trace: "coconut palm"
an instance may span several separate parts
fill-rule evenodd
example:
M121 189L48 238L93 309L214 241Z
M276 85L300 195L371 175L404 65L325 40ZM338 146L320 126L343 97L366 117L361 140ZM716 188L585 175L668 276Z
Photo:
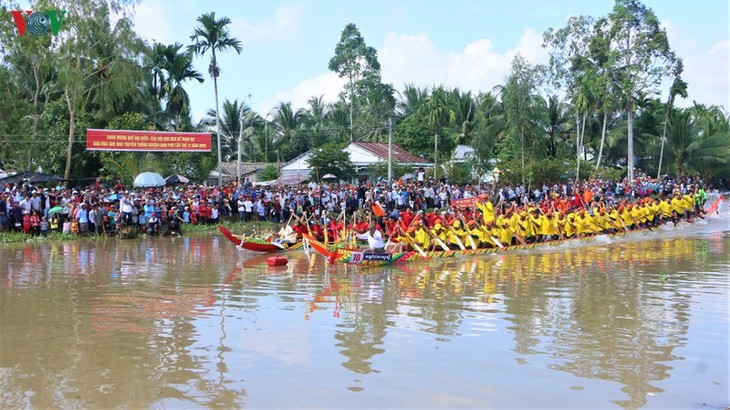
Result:
M180 52L183 46L179 43L167 46L164 55L164 69L167 73L167 77L166 92L168 97L166 109L174 120L176 131L180 130L183 125L183 119L189 123L190 105L190 101L188 93L183 87L183 83L190 80L196 80L201 83L204 81L202 74L193 68L192 61L192 54L186 51Z
M429 96L429 90L426 88L420 88L412 84L406 84L403 92L398 94L400 97L396 104L396 118L401 121L407 117L417 112L421 104L423 104Z
M292 107L291 102L281 102L274 110L273 122L275 131L275 144L280 145L282 149L282 153L285 159L290 159L307 151L309 146L306 136L302 129L304 125L305 111L301 109L295 111Z
M673 106L676 96L680 96L685 99L688 95L687 91L688 85L680 76L680 75L683 70L683 64L681 59L679 59L677 67L675 70L676 75L675 76L671 87L670 87L668 99L665 108L665 115L663 129L659 162L657 174L657 178L659 178L661 174L662 163L663 159L664 149L666 139L667 127L669 120L669 113Z
M450 93L450 100L454 107L454 111L456 115L455 120L455 125L459 127L459 144L468 144L470 141L470 134L473 128L474 119L476 108L475 102L470 91L463 93L457 88L454 88Z
M232 22L227 16L216 20L214 11L198 17L197 21L200 25L194 29L194 31L190 38L194 43L189 47L197 55L203 55L210 51L211 53L211 60L208 71L214 81L215 106L216 114L216 127L218 154L218 163L219 185L222 185L220 127L217 80L221 71L217 64L216 53L231 49L235 50L239 55L243 49L240 40L230 36L227 26Z
M314 147L318 147L324 144L330 138L331 134L329 126L329 122L332 111L332 106L324 102L323 96L318 97L311 97L308 102L309 106L305 111L304 123L309 140L310 146Z
M127 152L117 158L109 157L105 157L102 161L104 167L110 173L125 183L130 184L134 181L135 176L143 172L160 172L162 168L161 163L154 153L148 152L144 154Z
M434 181L438 181L438 140L439 132L444 128L449 126L455 120L456 116L455 111L447 104L448 98L447 93L441 86L433 90L430 96L421 107L425 112L427 116L429 126L434 134Z
M165 85L167 82L167 78L165 70L165 56L168 46L160 43L154 42L152 46L146 50L143 62L144 66L148 73L147 86L147 91L153 100L153 106L151 110L153 124L158 128L158 116L161 112L160 104L166 93Z

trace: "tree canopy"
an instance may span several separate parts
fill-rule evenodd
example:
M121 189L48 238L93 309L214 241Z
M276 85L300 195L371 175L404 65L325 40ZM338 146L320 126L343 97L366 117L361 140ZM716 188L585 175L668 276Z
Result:
M18 36L11 19L0 19L0 166L5 170L63 173L75 184L100 176L123 180L130 169L152 162L161 172L203 178L224 158L269 163L275 167L311 149L318 174L332 173L343 179L352 175L340 148L352 141L386 142L388 118L393 120L394 142L412 153L445 165L434 174L461 180L477 177L498 164L508 180L527 183L542 178L564 179L579 176L622 174L631 177L636 169L649 174L698 174L707 179L730 178L730 121L725 108L695 102L693 107L679 108L674 104L689 95L682 59L672 49L655 13L638 0L616 0L613 9L604 16L572 16L563 27L551 28L544 33L544 45L550 56L550 63L542 67L515 55L509 75L493 90L466 90L455 87L403 84L398 93L391 84L383 83L377 49L368 45L355 23L346 24L326 66L346 81L338 100L330 101L314 94L303 108L281 100L271 113L258 113L250 107L250 99L222 90L220 108L217 81L222 72L217 57L222 51L242 52L242 41L231 36L229 18L206 12L191 24L191 37L170 44L144 43L128 19L133 10L127 1L62 0L53 4L68 11L58 36ZM85 128L104 128L215 132L214 153L132 154L84 151ZM194 124L187 90L192 83L206 80L193 64L195 56L209 56L208 70L216 96L206 118ZM474 148L468 163L471 174L447 165L458 143Z

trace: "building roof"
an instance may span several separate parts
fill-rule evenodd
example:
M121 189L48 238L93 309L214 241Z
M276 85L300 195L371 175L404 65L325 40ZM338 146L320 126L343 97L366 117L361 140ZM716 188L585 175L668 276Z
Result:
M428 160L412 154L396 144L392 144L392 160L401 163L426 164L430 164ZM388 160L388 143L358 142L354 142L350 144L363 149L386 161Z
M466 145L460 145L462 144L456 146L455 150L452 156L452 161L462 162L468 159L473 157L475 155L475 151L473 147Z
M267 163L261 163L241 162L241 175L247 175L255 172L262 169L271 164ZM228 162L224 162L221 164L222 168L222 171L224 175L236 176L238 172L238 163L235 161Z
M350 160L356 167L367 166L381 162L387 162L388 158L388 143L357 142L352 142L343 150L350 154ZM392 148L392 159L394 163L406 164L410 164L414 166L429 166L433 164L425 159L412 154L399 146L393 143ZM281 173L287 173L309 169L308 160L311 155L311 150L289 161L281 167Z

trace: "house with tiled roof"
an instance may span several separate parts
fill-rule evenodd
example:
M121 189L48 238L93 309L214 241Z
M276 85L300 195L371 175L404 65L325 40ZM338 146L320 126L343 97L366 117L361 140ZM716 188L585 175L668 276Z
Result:
M358 174L362 176L367 175L368 168L372 165L380 163L387 163L388 159L388 143L360 142L351 142L343 151L350 153L350 159L355 167ZM310 155L310 151L293 159L282 166L281 171L282 176L288 176L300 181L304 181L310 179L310 168L308 162ZM420 167L429 167L434 164L425 159L410 153L396 144L392 144L392 148L391 155L393 164L409 165L415 170Z
M240 162L240 177L242 182L254 183L258 181L262 170L272 164L253 162ZM239 167L238 162L234 161L221 163L223 178L224 181L234 181L238 178ZM217 184L218 178L218 174L217 169L213 169L208 176L208 182L211 184Z

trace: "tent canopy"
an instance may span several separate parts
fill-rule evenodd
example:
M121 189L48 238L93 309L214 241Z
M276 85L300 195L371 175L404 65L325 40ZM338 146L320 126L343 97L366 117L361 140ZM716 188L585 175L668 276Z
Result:
M20 173L0 179L0 184L11 183L9 184L22 183L27 177L31 184L43 183L52 182L60 182L65 180L62 177L50 174L46 174L37 172L26 172L24 173Z
M184 176L176 174L174 175L168 176L165 180L167 184L176 184L180 183L185 184L190 182L190 180Z

